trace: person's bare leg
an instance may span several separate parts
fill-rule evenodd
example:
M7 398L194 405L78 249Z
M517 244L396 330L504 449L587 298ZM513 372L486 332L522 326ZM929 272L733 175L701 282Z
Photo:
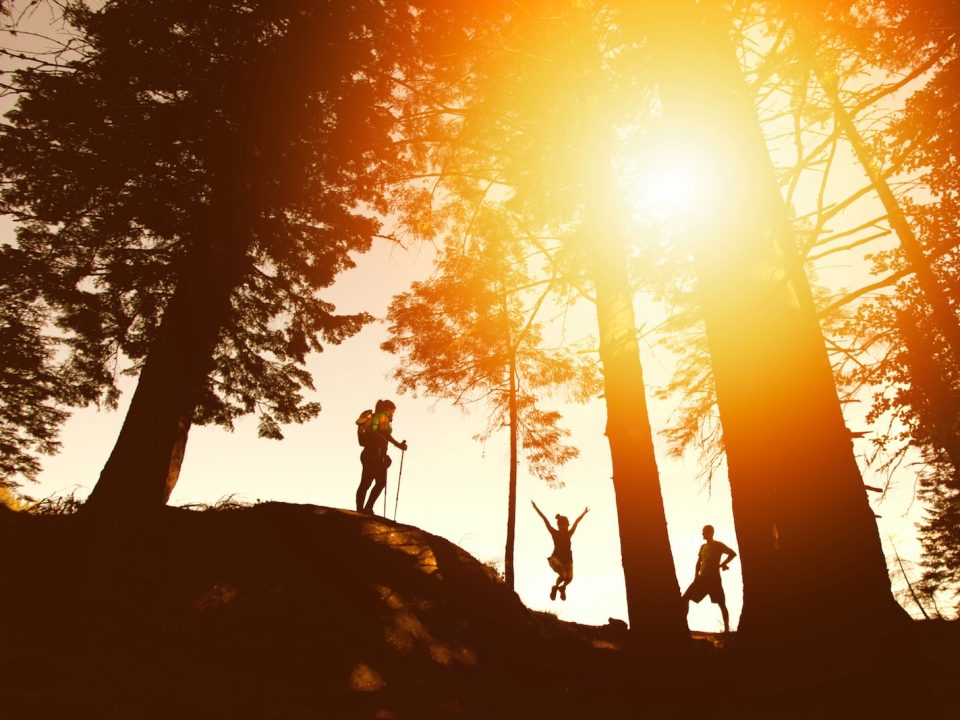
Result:
M729 615L728 610L725 604L721 602L720 606L720 610L722 615L724 626L724 632L728 635L730 631L729 626Z

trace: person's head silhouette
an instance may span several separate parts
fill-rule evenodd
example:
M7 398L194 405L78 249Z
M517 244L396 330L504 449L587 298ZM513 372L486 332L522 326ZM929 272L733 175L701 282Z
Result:
M387 413L392 419L392 417L396 410L396 406L394 402L385 398L384 400L378 400L375 407L375 412L380 413Z
M713 538L714 534L714 527L711 525L705 525L702 530L702 535L704 539L709 541Z

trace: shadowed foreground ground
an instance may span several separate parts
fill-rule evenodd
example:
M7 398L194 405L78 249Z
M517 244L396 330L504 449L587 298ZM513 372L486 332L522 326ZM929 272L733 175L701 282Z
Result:
M960 703L954 701L956 623L923 623L904 634L796 654L794 638L781 638L762 651L724 646L719 637L698 634L688 655L670 659L627 645L624 628L579 626L528 610L488 569L452 543L412 527L344 510L266 502L256 507L201 511L167 509L156 517L109 526L82 516L36 517L0 511L0 539L6 560L0 580L4 627L0 650L0 717L235 718L585 718L775 718L955 716Z

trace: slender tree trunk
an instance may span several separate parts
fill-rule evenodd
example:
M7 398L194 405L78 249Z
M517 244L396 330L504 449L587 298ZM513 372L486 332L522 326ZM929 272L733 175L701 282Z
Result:
M518 416L516 370L516 351L511 347L509 357L509 399L510 465L509 474L507 527L505 553L505 581L510 590L515 588L514 560L517 496L518 448Z
M842 415L822 334L812 311L809 286L799 269L792 229L753 105L735 56L726 19L713 3L677 2L647 4L638 30L647 33L666 118L704 152L704 167L713 166L716 205L693 234L700 296L716 386L744 579L744 602L740 631L758 640L788 629L832 632L906 616L893 599L879 537Z
M954 358L960 358L960 321L944 287L925 255L923 248L883 173L876 163L872 152L862 138L853 118L844 105L840 95L837 74L824 68L823 61L817 57L808 23L798 18L794 24L797 34L797 39L803 47L810 48L813 70L831 105L836 122L845 135L883 206L889 222L897 237L908 263L913 271L924 299L930 308L937 327L949 345Z
M607 419L605 432L610 448L630 630L636 643L680 649L689 636L669 540L645 393L625 241L616 225L617 211L605 203L615 195L609 192L605 198L598 193L589 212L594 213L584 229L590 249L592 277L596 292L596 304Z

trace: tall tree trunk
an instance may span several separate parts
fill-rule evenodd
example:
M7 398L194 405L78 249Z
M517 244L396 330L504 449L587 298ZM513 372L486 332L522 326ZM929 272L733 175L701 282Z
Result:
M518 423L516 351L511 344L509 359L509 392L508 403L510 440L509 445L510 464L509 473L507 527L505 553L505 581L508 587L512 590L515 584L514 561L517 495L518 451Z
M249 258L254 221L283 155L283 149L295 129L304 123L303 99L315 89L316 76L294 68L323 67L325 54L337 51L333 44L315 42L326 20L323 12L304 14L254 76L245 74L226 79L223 95L232 99L219 122L219 129L211 132L210 200L193 228L192 247L184 259L176 288L165 310L115 446L87 503L91 508L119 512L156 509L166 503L177 481L201 388L213 366L214 351L221 332L229 320L231 296L252 266Z
M175 290L165 310L156 338L145 363L117 441L88 500L91 508L122 510L157 508L166 503L177 481L193 416L202 386L213 365L214 349L230 311L230 296L248 268L247 250L250 234L249 219L240 208L249 207L249 203L236 203L237 193L229 192L210 209L202 237L216 238L215 242L197 243L185 262Z
M810 290L799 266L792 229L753 105L728 34L728 22L714 3L682 2L648 3L637 29L648 36L666 119L704 153L705 166L714 165L718 206L704 218L694 241L700 298L716 386L744 579L744 600L740 631L758 640L788 629L830 632L906 616L893 599L879 537L842 414L824 341L810 301Z
M606 203L616 194L596 195L584 230L585 241L590 248L592 279L595 286L600 358L602 363L607 420L605 432L610 448L630 630L635 642L680 649L689 636L669 540L644 386L632 292L628 275L628 259L625 241L615 219L621 216Z

